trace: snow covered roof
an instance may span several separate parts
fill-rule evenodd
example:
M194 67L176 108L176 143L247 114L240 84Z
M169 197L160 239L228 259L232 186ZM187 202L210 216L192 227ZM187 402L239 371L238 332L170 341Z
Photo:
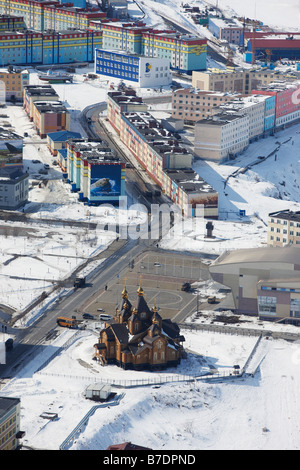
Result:
M284 247L265 247L248 249L234 250L229 252L225 252L211 265L213 266L229 264L246 263L262 263L266 262L279 263L294 264L299 266L298 271L300 277L300 251L298 246L286 246Z

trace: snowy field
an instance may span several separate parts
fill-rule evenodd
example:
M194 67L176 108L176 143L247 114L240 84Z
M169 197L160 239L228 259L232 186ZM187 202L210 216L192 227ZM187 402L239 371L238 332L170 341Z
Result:
M21 398L21 429L27 431L22 444L39 449L57 450L73 430L96 403L84 398L84 391L92 382L105 381L126 384L150 380L159 382L168 379L169 383L128 388L111 388L119 396L124 393L118 405L97 409L67 448L73 450L104 450L110 445L128 441L157 450L240 450L244 449L267 450L299 450L299 418L300 407L298 392L300 384L299 361L299 345L279 340L263 339L258 354L259 368L254 377L248 375L243 379L232 377L222 382L207 382L202 380L186 381L187 376L198 377L213 368L217 369L221 374L232 373L234 363L243 366L255 343L258 338L214 333L182 331L186 341L185 347L191 351L177 369L159 373L124 371L114 366L102 367L91 360L96 336L93 332L85 331L66 349L39 372L36 371L58 347L62 346L73 333L65 332L46 349L45 353L32 360L20 374L1 390L1 394L7 396L17 396ZM58 417L55 422L39 417L44 412L58 413Z

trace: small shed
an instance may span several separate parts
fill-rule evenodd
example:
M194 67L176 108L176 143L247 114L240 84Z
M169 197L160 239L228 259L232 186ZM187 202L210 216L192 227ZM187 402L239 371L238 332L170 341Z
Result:
M110 396L112 392L111 390L111 386L109 384L96 383L89 385L85 390L85 398L98 401L106 401Z

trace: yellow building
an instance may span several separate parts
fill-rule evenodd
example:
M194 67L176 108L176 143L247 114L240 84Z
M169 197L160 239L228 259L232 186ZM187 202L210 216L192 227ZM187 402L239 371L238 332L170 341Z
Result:
M281 211L275 212L269 214L268 223L267 242L269 246L282 247L286 245L300 245L300 211L295 212L288 210Z
M266 86L278 80L285 80L292 81L296 80L296 76L289 73L281 73L267 69L258 69L247 70L239 69L234 70L228 69L224 70L218 69L209 69L206 71L194 71L192 74L192 86L201 90L224 92L235 92L243 94L251 94L251 90L255 89L259 86Z
M5 100L12 101L17 100L22 100L23 94L23 90L25 86L29 85L29 73L27 70L13 69L13 67L9 67L8 69L0 69L0 82L1 88L3 92L2 96L5 96Z
M6 397L0 397L0 450L16 450L19 444L18 439L20 436L20 399L16 398Z

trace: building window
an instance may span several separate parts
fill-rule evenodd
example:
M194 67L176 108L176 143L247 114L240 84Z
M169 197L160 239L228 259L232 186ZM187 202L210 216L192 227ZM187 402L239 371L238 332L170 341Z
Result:
M258 296L258 308L259 314L266 315L272 315L276 314L276 297L262 296Z

